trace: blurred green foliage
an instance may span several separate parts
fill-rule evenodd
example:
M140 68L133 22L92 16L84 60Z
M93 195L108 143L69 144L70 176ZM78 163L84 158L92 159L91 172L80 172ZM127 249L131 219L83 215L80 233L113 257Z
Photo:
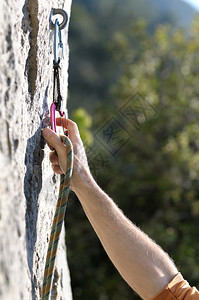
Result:
M79 108L75 110L74 110L72 114L72 120L78 124L78 126L81 138L84 144L89 146L90 145L93 143L93 136L90 130L92 123L92 119L90 115L88 114L84 108Z
M100 153L103 162L95 170L94 174L100 186L112 197L127 216L153 238L174 260L178 268L191 285L195 285L199 288L198 282L199 274L198 221L199 211L199 105L199 19L195 19L189 33L185 35L183 31L167 25L159 25L152 35L148 32L146 22L141 20L132 23L124 30L114 30L107 41L103 40L103 46L106 51L106 57L112 58L106 68L114 67L105 74L107 93L101 92L108 101L95 101L92 106L94 145L90 143L93 153ZM83 211L75 196L71 194L71 200L66 218L66 233L68 256L71 273L74 299L125 300L138 298L121 278L109 260L85 216ZM106 144L111 147L109 140L99 142L97 132L113 117L124 129L122 137L127 140L116 155L108 154ZM75 112L74 117L82 131L82 137L91 126L91 120L84 110L80 109ZM94 155L89 155L90 165L95 166L99 163ZM95 78L90 78L96 88L99 83L94 81L103 74L101 69ZM112 70L117 70L117 74L109 80ZM82 93L76 97L86 96ZM96 48L100 47L96 40ZM83 30L82 37L86 34Z

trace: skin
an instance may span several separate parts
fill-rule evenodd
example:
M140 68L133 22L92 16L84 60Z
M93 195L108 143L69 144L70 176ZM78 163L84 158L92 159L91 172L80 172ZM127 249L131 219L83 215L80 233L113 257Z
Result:
M162 289L166 287L171 280L177 275L178 271L171 259L161 248L127 218L110 197L97 185L90 172L83 144L79 134L77 125L69 119L67 126L63 118L64 127L68 129L69 137L73 145L74 155L74 162L73 175L71 181L71 188L76 194L88 218L99 238L103 246L111 260L121 275L135 292L139 294L142 299L151 299L157 295ZM66 170L66 150L58 135L48 128L44 128L42 133L51 150L50 155L50 161L54 172L58 174L63 174ZM57 118L57 125L61 126L61 119ZM56 155L53 149L58 153Z

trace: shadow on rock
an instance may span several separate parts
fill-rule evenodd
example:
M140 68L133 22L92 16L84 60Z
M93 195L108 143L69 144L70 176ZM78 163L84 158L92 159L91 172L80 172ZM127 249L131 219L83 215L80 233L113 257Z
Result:
M35 298L35 288L37 288L37 280L33 273L33 261L34 257L35 245L37 238L37 230L38 208L38 200L42 187L42 163L44 156L44 148L45 142L41 135L42 123L43 116L46 111L46 104L48 87L47 87L43 103L43 112L41 116L41 121L39 127L33 136L28 139L26 149L25 159L26 171L24 179L24 192L26 200L26 212L25 216L26 228L26 244L28 261L28 265L31 276L32 294L32 300L36 299Z

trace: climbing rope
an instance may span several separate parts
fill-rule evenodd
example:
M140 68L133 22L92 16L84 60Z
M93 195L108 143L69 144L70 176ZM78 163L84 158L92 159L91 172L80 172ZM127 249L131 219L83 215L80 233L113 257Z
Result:
M49 242L45 266L43 283L42 292L42 300L49 299L50 293L52 287L52 283L55 266L55 260L57 253L59 240L64 219L68 198L69 193L70 181L72 175L73 161L73 153L72 144L68 137L64 136L60 136L63 142L66 147L67 153L67 170L65 174L60 176L60 183L59 194L55 213L51 230L50 240Z

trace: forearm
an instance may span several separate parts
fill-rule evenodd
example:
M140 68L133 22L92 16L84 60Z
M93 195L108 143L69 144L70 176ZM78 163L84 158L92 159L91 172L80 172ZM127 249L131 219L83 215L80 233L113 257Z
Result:
M88 170L84 170L79 178L76 193L84 209L86 214L103 245L107 253L115 266L126 281L143 299L151 299L168 284L178 271L171 260L166 253L147 236L128 220L112 200L101 190L93 179Z

